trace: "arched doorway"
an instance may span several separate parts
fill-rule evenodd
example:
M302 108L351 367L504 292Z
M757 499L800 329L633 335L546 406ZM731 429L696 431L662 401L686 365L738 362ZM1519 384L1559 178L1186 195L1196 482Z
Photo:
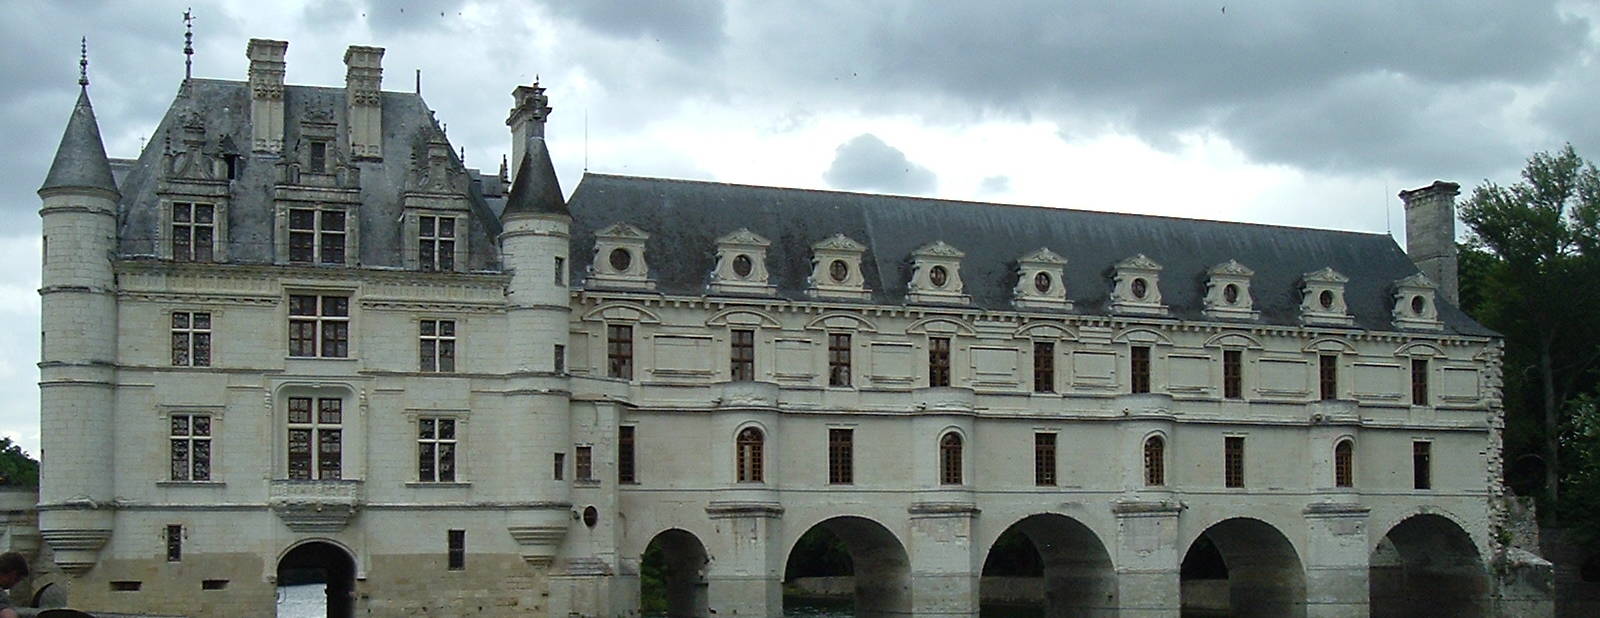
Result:
M843 516L829 519L814 525L801 536L790 550L785 569L785 606L812 601L819 596L826 597L833 593L850 601L856 617L905 616L911 615L910 571L907 553L895 535L881 524L863 517Z
M641 609L646 616L664 616L668 618L695 618L709 616L706 573L708 555L701 541L693 534L680 529L668 529L653 538L641 556L640 579Z
M980 593L984 614L1033 613L1025 610L1041 610L1046 617L1116 615L1118 604L1116 576L1107 550L1092 530L1074 519L1056 514L1036 514L1018 521L1006 529L989 549L983 566Z
M282 617L315 615L319 612L329 618L350 618L354 613L355 562L349 553L332 543L321 541L311 541L294 547L280 559L277 568L277 614Z
M1407 518L1389 530L1373 550L1369 564L1370 615L1376 618L1391 616L1450 616L1454 618L1467 618L1486 615L1488 586L1487 574L1475 544L1462 528L1445 516L1422 514Z
M1185 616L1281 617L1305 615L1305 574L1297 552L1287 538L1270 524L1251 518L1233 518L1214 524L1197 538L1186 552L1180 571L1182 609Z

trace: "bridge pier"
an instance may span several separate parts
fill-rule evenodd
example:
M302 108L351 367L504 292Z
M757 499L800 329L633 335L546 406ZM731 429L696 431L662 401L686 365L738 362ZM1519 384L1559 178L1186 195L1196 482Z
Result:
M718 616L782 616L782 570L783 566L781 524L782 508L774 501L713 501L706 509L720 538L716 544L724 549L706 566L708 608Z
M975 537L974 525L978 510L971 502L919 502L910 506L910 552L912 559L910 580L913 616L950 616L977 617L979 609L979 577L981 562L974 555L973 541Z
M1307 524L1307 548L1305 557L1307 618L1364 618L1369 615L1369 566L1367 521L1369 508L1354 503L1317 503L1306 506L1304 514Z
M1117 520L1117 535L1115 547L1120 608L1119 616L1126 618L1176 618L1181 613L1180 562L1177 544L1178 518L1181 508L1175 501L1146 499L1119 501L1112 506Z

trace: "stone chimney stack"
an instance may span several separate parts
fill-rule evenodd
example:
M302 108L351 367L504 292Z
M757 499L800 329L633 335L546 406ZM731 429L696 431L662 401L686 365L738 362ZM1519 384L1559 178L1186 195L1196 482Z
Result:
M355 159L378 160L382 158L382 118L381 89L382 73L381 62L385 49L378 47L350 46L343 59L347 67L347 87L349 151Z
M1437 180L1429 186L1400 192L1399 196L1404 203L1407 244L1406 252L1422 272L1438 286L1439 293L1452 304L1459 304L1458 256L1455 241L1455 225L1456 221L1455 198L1459 193L1459 184Z
M262 39L250 39L247 48L247 56L250 62L248 72L251 95L252 149L258 152L281 153L284 145L284 89L286 41Z
M512 154L510 170L519 170L524 156L528 151L529 140L543 139L545 122L552 109L548 104L548 98L544 95L545 90L536 82L530 86L519 86L513 91L514 105L506 122L512 133ZM515 182L515 171L510 181Z

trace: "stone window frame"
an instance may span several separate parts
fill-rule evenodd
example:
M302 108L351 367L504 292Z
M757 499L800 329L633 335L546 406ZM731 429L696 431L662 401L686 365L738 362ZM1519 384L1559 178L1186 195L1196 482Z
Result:
M1170 468L1169 461L1171 450L1167 447L1170 441L1165 432L1156 431L1146 434L1140 442L1141 452L1143 486L1149 488L1163 488L1168 486L1167 470ZM1152 444L1154 445L1155 457L1152 459Z
M619 484L638 484L638 448L637 444L638 432L638 425L634 423L625 423L618 426L617 453L617 472Z
M1259 375L1252 373L1264 350L1264 345L1256 336L1237 330L1225 330L1210 337L1203 345L1214 354L1214 373L1218 386L1214 394L1221 402L1246 402L1252 400L1254 395L1259 396ZM1238 357L1238 380L1239 398L1228 398L1228 356L1235 353Z
M1335 439L1333 447L1333 487L1341 489L1354 488L1356 475L1355 440L1352 436L1345 435Z
M420 484L432 484L439 483L452 484L461 482L460 466L461 438L459 419L453 415L426 414L418 416L412 426L416 428L416 434L414 439L417 468L416 482ZM433 446L433 452L429 462L432 468L433 478L424 478L423 462L424 452L427 446ZM449 478L445 478L445 466L441 465L446 458L444 451L445 445L449 445ZM447 423L451 430L451 438L445 438L443 429ZM424 431L425 424L433 424L431 436Z
M1203 314L1214 319L1255 320L1259 318L1260 312L1254 308L1250 282L1256 272L1235 260L1231 259L1208 269ZM1229 288L1233 290L1233 300L1229 300Z
M578 442L573 445L573 472L574 482L587 485L597 485L599 481L594 472L594 445L590 442Z
M182 563L183 547L183 540L187 535L187 528L181 524L167 524L164 528L163 538L165 547L165 562L172 563Z
M1302 296L1300 310L1301 323L1305 325L1332 326L1354 326L1354 318L1349 312L1345 294L1349 278L1330 267L1325 267L1316 271L1309 272L1302 275L1300 288Z
M355 310L359 305L357 290L349 288L329 288L293 285L286 285L284 289L283 322L286 326L285 350L287 358L298 360L349 360L359 358L359 348L360 338L353 335L359 332L359 312ZM297 319L302 322L316 322L315 354L307 356L293 355L292 328ZM345 324L345 354L341 356L324 355L323 346L323 325L336 322ZM317 315L293 315L291 303L294 296L313 296L317 298ZM344 297L347 302L346 316L323 316L322 299L327 297Z
M620 322L608 321L604 323L605 332L604 343L606 351L606 377L628 381L632 381L638 377L637 352L639 335L637 331L638 322ZM616 336L626 328L626 350L623 354L617 344L624 340ZM618 365L619 358L624 364Z
M837 425L831 424L826 427L828 432L827 443L827 484L831 486L849 486L855 484L854 477L854 434L856 429L856 425ZM835 440L836 432L843 432L836 434L846 436L845 440L841 441Z
M157 486L220 486L224 484L220 477L221 466L224 455L219 448L223 442L220 438L226 406L214 405L163 405L158 408L158 418L161 423L162 435L166 437L166 470L157 482ZM186 480L172 479L172 440L177 438L172 432L173 417L178 415L199 416L208 416L210 421L209 452L209 478L205 480L193 480L192 476L194 459L192 445L190 449L189 469L191 478Z
M1140 253L1116 263L1113 268L1113 277L1109 307L1110 311L1115 314L1121 314L1155 316L1166 316L1169 311L1163 301L1159 279L1163 266L1144 254Z
M970 458L966 456L967 439L958 428L946 428L939 433L936 443L938 467L939 485L945 487L956 487L965 486L968 475L966 469Z
M290 398L310 397L313 401L313 420L317 412L316 400L334 398L341 400L340 446L340 480L362 478L363 462L364 418L367 412L364 394L352 384L342 382L320 381L294 381L277 384L270 396L273 410L272 475L275 480L292 480L289 475L289 452L288 431L292 425L289 421ZM316 470L316 440L313 436L313 471ZM313 476L311 482L337 481Z
M1439 318L1437 302L1437 285L1422 273L1419 272L1395 281L1392 287L1394 304L1391 313L1393 324L1397 329L1438 331L1443 329L1443 323Z
M1413 491L1429 491L1437 489L1433 473L1437 467L1434 461L1434 455L1432 447L1434 440L1430 438L1412 438L1412 461Z
M1034 439L1034 487L1055 487L1059 485L1059 458L1058 454L1059 438L1059 431L1035 429L1033 433ZM1049 436L1049 441L1042 442L1041 438Z
M856 300L870 300L872 290L867 287L863 267L866 246L839 232L811 245L812 253L812 269L807 281L807 294L814 298ZM843 265L844 278L838 281L834 276L836 262Z
M216 325L221 312L208 308L201 310L186 308L172 308L165 311L169 337L169 349L168 362L171 367L207 368L215 366L217 355L215 334L217 330ZM202 363L196 362L195 352L198 335L205 335L206 361ZM187 362L183 363L177 362L176 353L180 350L177 338L179 334L186 334L188 343L182 348L186 355ZM194 326L196 315L205 315L208 325L204 330ZM179 327L176 322L178 314L186 314L186 327Z
M766 253L772 242L744 226L717 239L715 265L709 277L708 288L711 293L731 293L770 296L776 294L776 286L770 282L770 273L766 265ZM748 261L749 272L739 274L740 258Z
M1223 449L1223 485L1225 489L1247 489L1247 461L1246 448L1248 435L1241 433L1225 433Z
M959 304L964 305L970 303L971 297L964 293L964 283L960 272L961 262L966 254L942 240L937 240L919 247L911 253L912 265L911 276L907 283L906 303Z
M228 238L229 231L228 216L230 200L227 196L225 187L221 195L205 195L190 193L181 193L161 194L159 204L159 217L155 241L157 253L162 260L176 261L172 244L173 240L173 208L176 203L205 204L213 207L213 234L210 260L203 261L187 260L182 263L224 263L228 261Z
M447 533L447 570L455 571L466 570L466 531L462 529L449 529Z
M179 262L214 263L217 244L218 213L216 206L208 201L191 200L162 200L168 209L166 215L168 236L166 244L168 259ZM181 239L187 248L183 255L177 250ZM203 234L210 237L208 241L202 242L199 238ZM201 221L203 212L209 221Z
M408 268L422 272L462 272L468 259L468 244L467 239L470 223L465 213L434 209L408 209L405 220L408 255ZM450 243L449 265L442 264L440 248L446 242ZM423 233L424 219L432 219L434 226L433 232L430 236ZM433 251L432 264L424 259L422 248L431 244ZM451 236L445 238L440 232L444 221L451 222Z
M1014 306L1020 309L1041 309L1067 311L1072 310L1074 305L1067 297L1068 287L1064 271L1068 260L1046 247L1042 247L1019 258L1016 272L1017 282L1012 291ZM1044 290L1039 289L1037 283L1040 276L1048 277L1050 285Z
M619 222L596 232L593 257L588 268L587 287L654 290L656 282L651 279L647 258L647 243L651 235L631 224ZM615 255L627 255L626 262L621 269L617 267Z
M757 353L758 345L757 341L758 329L753 325L746 325L742 327L729 327L728 332L729 360L729 380L735 382L746 381L755 381L757 377Z
M930 334L927 338L927 383L930 388L945 387L953 387L953 361L955 344L953 335L945 334L938 335Z
M1032 339L1030 348L1032 368L1032 394L1058 394L1059 375L1056 371L1058 353L1055 339Z
M454 317L421 316L416 319L417 327L417 357L419 361L418 371L422 373L437 374L447 374L456 373L461 370L462 357L461 353L462 331L460 327L460 320ZM428 364L429 359L424 350L429 342L433 342L432 369ZM444 350L449 347L449 369L445 368L446 355ZM433 335L427 332L429 323L433 325ZM450 334L446 335L443 330L448 323Z
M852 388L855 382L854 377L854 351L855 339L853 331L842 332L829 330L825 331L828 366L828 388ZM842 336L842 347L836 345Z
M739 426L734 433L734 482L738 484L747 484L758 485L765 484L768 473L766 451L767 433L763 427L754 423L746 423Z
M409 488L425 489L432 488L470 487L472 483L472 427L470 410L447 408L408 408L404 410L405 423L412 431L411 472L405 485ZM426 480L422 478L420 466L422 451L421 421L430 420L452 420L455 430L454 447L454 480Z
M323 267L352 267L358 265L360 249L360 229L359 204L343 204L319 201L313 202L290 202L284 201L277 204L277 237L276 246L281 264L300 266ZM313 212L312 243L312 255L309 261L292 259L293 245L291 238L292 234L305 234L306 228L292 228L293 211L309 211ZM342 244L343 260L330 262L324 259L324 234L343 234ZM323 231L323 213L338 212L343 214L343 232Z

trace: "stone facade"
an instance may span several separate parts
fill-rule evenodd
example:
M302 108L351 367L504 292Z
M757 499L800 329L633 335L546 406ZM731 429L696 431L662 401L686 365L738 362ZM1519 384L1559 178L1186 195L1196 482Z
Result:
M1454 308L1454 258L1431 246L1422 274L1386 236L590 174L565 201L551 167L542 124L552 109L538 85L518 87L509 121L517 167L492 175L464 168L418 95L379 91L381 48L351 47L346 90L283 85L285 42L252 40L250 81L189 80L138 160L107 160L85 92L41 193L44 236L43 480L37 522L76 608L242 616L269 611L276 586L320 568L330 581L330 615L637 615L641 558L653 543L665 551L669 602L679 614L777 616L786 563L800 535L822 526L850 548L858 612L874 615L976 616L988 550L1008 530L1026 535L1045 567L1038 586L1053 615L1177 616L1181 608L1217 606L1240 615L1404 615L1449 594L1455 613L1493 614L1502 595L1489 567L1499 547L1499 339ZM1453 184L1406 192L1411 227L1448 225ZM1448 285L1435 302L1434 274Z

